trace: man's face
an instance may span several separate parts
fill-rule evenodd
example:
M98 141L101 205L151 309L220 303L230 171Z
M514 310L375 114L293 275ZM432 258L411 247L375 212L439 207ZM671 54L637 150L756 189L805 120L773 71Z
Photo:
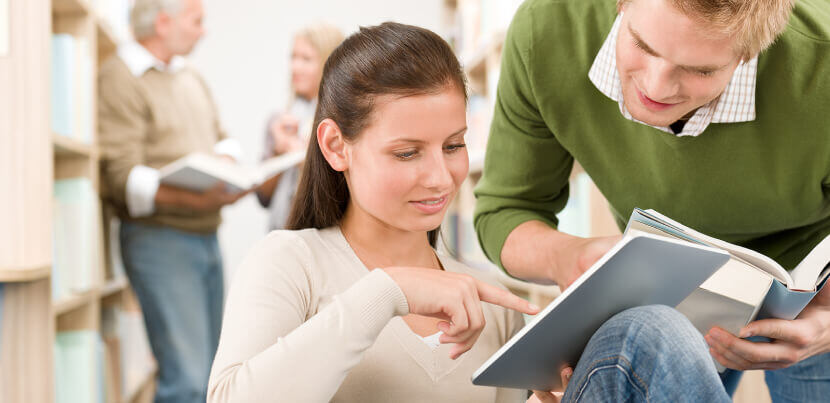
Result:
M203 13L202 0L182 0L182 9L175 15L168 16L166 27L164 31L163 37L167 46L174 55L186 55L191 52L199 40L204 34L204 30L202 25Z
M665 0L633 0L622 8L623 15L616 45L616 55L625 106L635 119L656 126L667 126L688 115L719 96L729 82L741 59L735 49L734 38L726 35L715 35L708 27L676 10Z

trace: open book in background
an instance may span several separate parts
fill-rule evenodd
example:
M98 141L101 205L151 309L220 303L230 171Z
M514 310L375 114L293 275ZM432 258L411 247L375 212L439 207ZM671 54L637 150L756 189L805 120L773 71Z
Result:
M201 192L210 188L219 183L224 183L228 192L235 193L249 190L261 184L271 178L301 163L305 157L305 152L301 151L271 158L254 167L243 166L227 160L221 157L204 153L191 153L159 169L161 183L194 191Z
M756 319L776 318L792 320L801 312L823 286L830 272L830 235L821 241L790 273L772 259L755 251L704 235L651 210L635 209L626 229L626 235L648 233L721 249L730 254L730 260L675 308L684 313L701 333L705 334L716 325L736 335L743 326ZM722 371L723 367L718 364L718 369Z

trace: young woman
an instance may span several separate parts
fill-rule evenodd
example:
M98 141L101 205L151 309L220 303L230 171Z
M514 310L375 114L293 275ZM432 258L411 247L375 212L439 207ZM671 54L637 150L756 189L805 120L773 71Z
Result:
M470 380L472 373L524 324L519 312L534 314L538 309L495 285L494 281L433 250L445 210L468 173L468 160L464 145L466 94L463 73L448 44L429 30L387 22L377 27L364 28L344 41L325 63L314 133L289 223L290 231L275 231L255 247L239 269L228 297L219 347L209 380L209 402L521 402L527 391L473 386ZM531 402L584 401L729 401L699 332L679 312L663 305L629 309L608 320L593 336L575 367L561 369L565 392L535 391Z
M324 64L329 55L343 41L343 35L340 29L332 25L324 23L316 23L303 28L294 35L291 57L291 94L285 108L269 117L264 138L264 159L290 152L306 149L317 103L318 92ZM257 196L262 206L268 208L270 213L269 226L271 230L284 228L290 211L291 202L295 194L299 180L300 168L294 168L269 180L257 189Z
M527 392L471 385L471 374L524 324L520 313L535 314L538 308L496 286L494 281L434 250L439 226L469 167L464 141L466 126L466 92L463 71L449 46L436 34L417 27L388 23L359 31L345 40L329 57L324 70L314 124L315 129L288 226L292 231L274 231L252 251L239 269L229 293L224 326L209 385L209 401L261 402L266 401L307 402L339 401L380 402L523 402Z

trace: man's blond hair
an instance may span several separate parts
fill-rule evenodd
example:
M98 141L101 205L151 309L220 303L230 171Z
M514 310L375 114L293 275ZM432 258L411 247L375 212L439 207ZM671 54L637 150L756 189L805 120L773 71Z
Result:
M736 38L736 51L745 59L751 58L770 46L785 29L794 6L795 0L665 0L678 11L714 29L719 33L730 35ZM617 0L618 9L633 0Z

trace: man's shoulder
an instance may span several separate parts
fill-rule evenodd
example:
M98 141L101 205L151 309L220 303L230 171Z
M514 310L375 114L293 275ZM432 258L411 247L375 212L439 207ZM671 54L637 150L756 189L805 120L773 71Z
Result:
M522 22L532 19L542 24L555 22L568 23L576 26L580 26L591 22L591 18L599 17L602 20L613 19L616 14L616 4L615 0L526 0L521 5L516 13L514 21Z
M134 77L125 63L116 51L103 61L99 67L98 74L100 78L112 79L116 78L127 79Z
M826 46L830 45L830 1L824 0L799 0L796 4L795 8L789 22L788 28L784 35L797 36L802 39Z

